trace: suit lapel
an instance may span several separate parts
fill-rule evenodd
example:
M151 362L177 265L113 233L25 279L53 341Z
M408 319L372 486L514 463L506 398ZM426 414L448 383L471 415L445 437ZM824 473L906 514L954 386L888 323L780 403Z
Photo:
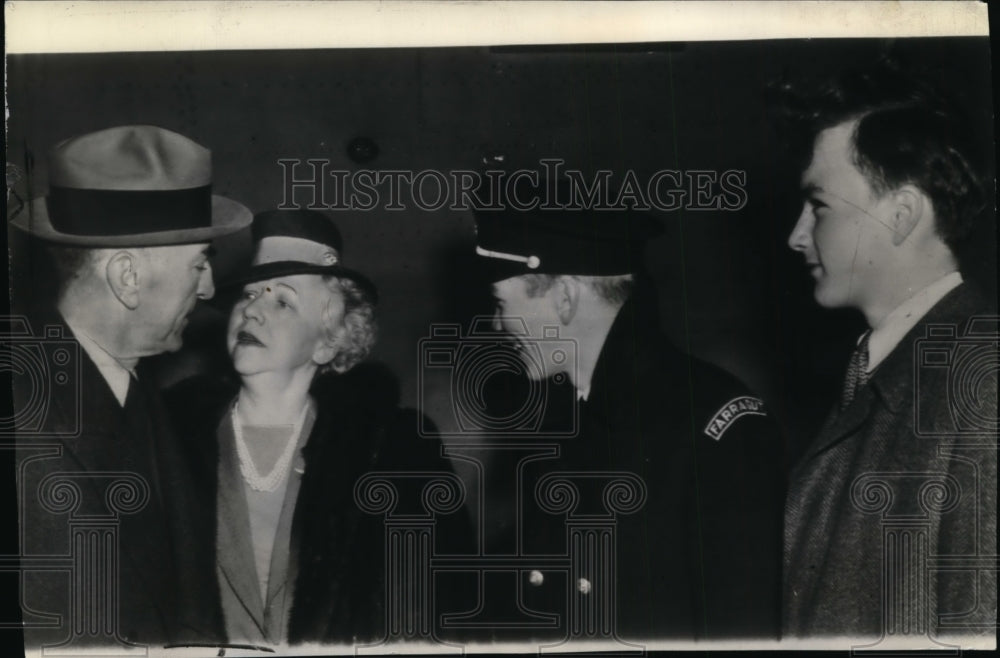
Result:
M230 417L228 413L221 419L217 432L219 443L219 454L217 503L218 517L217 544L218 565L227 584L231 589L260 631L264 636L264 611L250 537L249 512L235 452L235 444Z

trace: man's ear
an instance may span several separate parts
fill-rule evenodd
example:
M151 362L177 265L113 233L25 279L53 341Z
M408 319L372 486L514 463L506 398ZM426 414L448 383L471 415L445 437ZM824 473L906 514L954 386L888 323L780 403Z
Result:
M925 196L921 191L914 186L909 184L903 186L891 193L894 206L891 219L892 237L893 246L898 246L906 240L925 216L927 207Z
M558 277L550 291L555 310L562 324L566 326L572 321L576 314L579 301L580 289L580 281L574 277L564 275Z
M137 255L130 251L117 251L109 259L105 268L106 280L111 291L120 302L130 310L134 310L139 304L139 265Z

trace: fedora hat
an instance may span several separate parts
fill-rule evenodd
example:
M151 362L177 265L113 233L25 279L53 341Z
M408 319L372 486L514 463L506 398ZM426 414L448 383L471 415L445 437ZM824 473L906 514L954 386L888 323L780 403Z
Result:
M352 280L370 296L372 303L377 302L377 288L370 279L358 271L345 267L340 263L343 244L341 234L332 220L320 212L304 209L291 210L271 210L259 213L253 217L252 228L254 255L250 265L222 284L223 288L232 288L254 282L292 275L307 274L330 276Z
M246 227L253 220L250 211L240 203L211 193L212 172L210 151L184 136L156 126L135 125L114 127L68 139L56 145L49 154L49 195L34 200L10 221L13 225L44 241L87 247L134 247L172 245L206 242Z

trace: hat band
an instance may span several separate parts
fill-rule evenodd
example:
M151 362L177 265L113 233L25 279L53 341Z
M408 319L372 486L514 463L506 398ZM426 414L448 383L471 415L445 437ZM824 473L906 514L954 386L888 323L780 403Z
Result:
M193 188L174 190L103 190L51 187L46 202L52 226L63 233L77 235L116 236L210 227L212 222L212 202L211 185Z

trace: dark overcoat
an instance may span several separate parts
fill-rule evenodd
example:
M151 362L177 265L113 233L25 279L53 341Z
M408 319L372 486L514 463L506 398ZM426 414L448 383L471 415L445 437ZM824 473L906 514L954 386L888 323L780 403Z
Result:
M792 471L785 516L784 597L783 632L786 637L844 636L921 635L995 633L996 607L996 544L997 442L997 329L995 308L965 283L945 296L923 317L874 371L869 382L843 412L832 411L818 435Z
M221 620L211 576L214 566L205 548L209 529L198 522L201 502L194 497L191 475L176 437L169 426L160 396L140 364L138 378L131 381L125 407L120 405L102 375L58 316L43 316L35 321L35 331L53 330L41 348L50 363L52 380L34 391L15 385L15 401L18 408L31 408L30 396L44 390L46 397L40 421L18 435L18 482L23 580L22 602L27 646L56 643L70 638L70 624L79 625L73 643L96 644L136 643L157 646L203 642L217 635ZM101 598L102 585L87 579L111 566L110 530L117 534L117 571L113 572L115 601ZM43 613L63 615L57 624L43 628ZM94 561L68 567L69 562L86 554ZM71 580L78 583L76 605L71 607ZM77 537L99 542L85 545L70 542L75 531ZM117 638L111 634L110 618L117 613ZM85 608L93 625L81 626ZM47 566L42 566L42 557L56 558Z
M526 463L521 497L525 503L522 532L524 554L568 555L566 517L538 507L539 483L552 471L621 472L636 474L643 484L645 503L637 512L617 514L614 524L616 556L610 572L593 563L574 575L543 568L522 570L521 590L526 608L562 614L562 635L577 621L569 618L572 608L587 609L573 597L612 597L619 636L626 639L674 638L776 637L779 611L781 516L784 487L781 438L761 402L731 375L674 349L658 329L655 306L640 289L620 310L600 352L587 400L566 405L578 414L579 436L561 441L557 458ZM574 520L607 504L613 491L587 491L586 477ZM601 636L611 627L605 622L583 621ZM627 494L617 507L628 508Z

